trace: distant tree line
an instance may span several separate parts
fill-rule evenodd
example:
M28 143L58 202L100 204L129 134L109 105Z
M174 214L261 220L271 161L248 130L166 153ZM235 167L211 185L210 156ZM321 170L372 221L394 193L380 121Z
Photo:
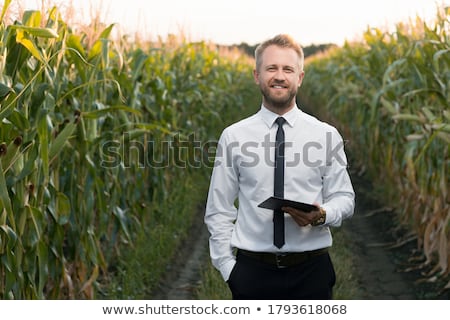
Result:
M308 46L303 47L305 58L312 55L316 54L316 53L325 51L331 47L333 47L337 45L330 43L326 43L328 44L321 44L317 45L313 44ZM248 43L243 42L243 43L231 45L230 48L237 48L246 54L252 57L254 56L254 54L255 50L258 45L258 44L253 45L249 45Z

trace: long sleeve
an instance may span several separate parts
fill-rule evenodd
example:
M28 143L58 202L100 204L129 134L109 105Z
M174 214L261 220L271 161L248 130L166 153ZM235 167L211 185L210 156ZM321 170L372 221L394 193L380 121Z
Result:
M218 144L215 163L211 178L204 220L211 235L209 241L211 259L213 264L221 273L225 281L228 279L235 262L231 244L231 239L237 214L237 209L234 204L237 197L239 188L238 183L238 172L233 162L232 149L228 147L226 131L221 136Z
M355 196L351 181L347 169L347 161L344 149L344 143L341 137L337 131L329 132L330 139L327 142L327 164L324 176L323 177L323 189L322 193L323 199L323 206L327 213L326 224L330 226L337 227L341 225L343 220L351 217L354 213L355 199L354 201Z

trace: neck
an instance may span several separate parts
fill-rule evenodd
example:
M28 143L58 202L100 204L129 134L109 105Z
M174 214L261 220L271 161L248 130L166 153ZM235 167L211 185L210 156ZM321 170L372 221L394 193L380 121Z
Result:
M269 104L264 101L263 100L263 105L269 110L279 115L282 115L288 112L294 108L295 106L295 101L288 105L277 105Z

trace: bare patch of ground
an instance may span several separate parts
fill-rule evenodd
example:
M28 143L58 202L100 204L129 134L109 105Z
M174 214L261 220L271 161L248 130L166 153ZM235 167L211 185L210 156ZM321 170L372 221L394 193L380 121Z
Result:
M398 225L395 212L392 207L380 204L378 200L373 197L374 193L371 184L355 174L353 178L356 195L356 204L355 215L344 224L345 231L352 240L349 245L354 253L354 262L356 266L357 278L359 283L362 296L355 299L445 299L450 299L449 291L441 291L445 283L427 282L426 270L417 268L423 263L424 258L417 249L417 238L406 230Z

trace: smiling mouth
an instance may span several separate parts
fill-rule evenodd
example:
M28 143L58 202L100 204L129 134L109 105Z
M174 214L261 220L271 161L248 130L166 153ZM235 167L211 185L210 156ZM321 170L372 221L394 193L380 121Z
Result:
M287 87L286 86L278 85L272 85L271 88L278 89L286 89Z

